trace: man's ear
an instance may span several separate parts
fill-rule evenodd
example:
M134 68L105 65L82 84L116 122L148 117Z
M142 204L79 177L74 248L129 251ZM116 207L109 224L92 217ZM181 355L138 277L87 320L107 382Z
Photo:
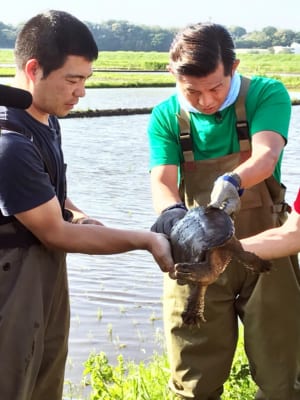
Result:
M232 69L232 76L236 71L240 62L240 60L238 59L236 59L233 64Z
M175 75L175 73L171 65L169 63L166 68L170 74L171 73L174 77Z
M25 66L25 72L28 77L34 82L35 81L37 77L42 75L42 68L41 68L37 59L32 59L28 60Z

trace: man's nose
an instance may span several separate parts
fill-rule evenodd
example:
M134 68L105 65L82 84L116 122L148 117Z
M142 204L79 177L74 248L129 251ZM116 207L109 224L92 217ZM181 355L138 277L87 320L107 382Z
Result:
M199 96L198 101L199 105L203 107L206 107L213 103L213 98L211 94L209 93L203 93Z
M81 85L77 87L74 92L74 96L79 97L84 97L86 93L86 90L84 85L81 86Z

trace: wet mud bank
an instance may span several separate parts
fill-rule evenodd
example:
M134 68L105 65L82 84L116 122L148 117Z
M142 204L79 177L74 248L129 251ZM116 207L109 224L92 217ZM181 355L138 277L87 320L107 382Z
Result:
M73 111L71 112L66 116L63 118L83 118L87 117L116 116L122 116L140 114L150 114L152 110L152 107L148 108L123 108L100 110L101 109L89 110L83 110Z
M92 109L85 110L71 111L68 115L62 118L85 118L94 117L121 116L141 114L150 114L152 110L152 106L147 108L127 108L105 109L100 109L90 110ZM300 105L300 99L292 99L292 105L295 106Z

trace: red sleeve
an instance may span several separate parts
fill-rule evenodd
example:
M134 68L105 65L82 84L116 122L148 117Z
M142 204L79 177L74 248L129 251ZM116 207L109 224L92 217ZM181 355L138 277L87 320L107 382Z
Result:
M300 214L300 188L298 194L294 203L294 208L296 212Z

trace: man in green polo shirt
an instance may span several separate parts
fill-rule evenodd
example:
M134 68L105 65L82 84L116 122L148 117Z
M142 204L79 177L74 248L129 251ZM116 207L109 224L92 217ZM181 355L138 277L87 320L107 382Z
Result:
M291 109L291 102L287 91L281 83L272 79L257 77L247 80L237 72L239 61L236 56L232 39L228 31L220 24L200 23L186 28L177 34L171 46L169 69L176 79L176 93L155 107L152 113L148 128L152 193L154 207L159 216L151 229L168 235L173 225L193 206L210 204L223 209L234 217L237 238L243 238L282 224L286 216L285 189L280 180L282 152L287 140ZM203 400L220 400L223 390L223 385L229 375L238 337L238 320L243 321L245 336L245 347L249 361L252 376L259 388L255 400L300 400L300 280L297 256L292 256L273 260L273 271L269 274L255 275L233 261L213 285L209 286L206 295L206 321L199 328L184 326L181 316L189 295L189 285L180 285L166 275L164 285L164 320L167 349L171 368L170 388L181 398ZM241 99L246 114L244 120L240 118ZM244 86L249 87L241 94Z

